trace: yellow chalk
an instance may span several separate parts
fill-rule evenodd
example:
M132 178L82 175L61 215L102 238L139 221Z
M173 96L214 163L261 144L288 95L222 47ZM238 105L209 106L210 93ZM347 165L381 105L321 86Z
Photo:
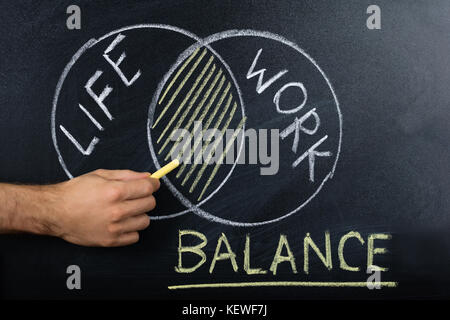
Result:
M175 159L151 175L149 176L152 178L159 179L169 173L173 170L178 167L180 163L178 159Z

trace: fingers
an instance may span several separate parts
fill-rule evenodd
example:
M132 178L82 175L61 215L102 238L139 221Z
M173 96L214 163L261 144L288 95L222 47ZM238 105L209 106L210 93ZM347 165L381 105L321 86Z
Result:
M129 233L125 233L119 236L118 240L115 242L113 246L125 246L133 244L139 241L139 236L138 232L131 232Z
M150 222L150 218L145 214L141 214L141 215L128 218L120 222L114 224L109 227L109 229L114 238L105 245L108 246L124 246L129 245L135 243L139 240L139 236L138 231L144 230L149 226Z
M139 199L130 200L126 200L118 204L116 204L112 211L111 221L115 223L121 222L125 219L135 216L138 216L143 214L154 209L156 205L156 201L153 196L144 197Z
M153 196L150 196L132 200L127 200L121 203L119 211L121 212L121 214L118 221L131 217L140 215L154 209L156 205L156 201Z
M132 180L127 181L123 181L121 184L123 191L122 199L127 200L138 199L143 197L147 197L151 195L160 188L160 182L157 179L147 178L144 179Z
M149 177L150 174L146 172L138 172L130 170L115 170L99 169L92 172L106 179L113 180L129 181L130 180L141 179Z
M153 190L154 190L153 192L157 191L160 187L160 183L159 179L151 178L149 178L149 180L153 186Z
M150 222L150 217L145 214L140 214L140 215L127 218L115 224L111 227L115 234L122 234L127 233L144 230L145 229L149 226Z

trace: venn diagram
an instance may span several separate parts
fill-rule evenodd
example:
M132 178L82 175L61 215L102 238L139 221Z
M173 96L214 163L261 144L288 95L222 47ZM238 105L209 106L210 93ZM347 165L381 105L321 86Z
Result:
M296 44L275 33L252 30L230 30L203 37L173 26L156 24L147 24L126 27L88 41L72 56L64 69L56 86L51 117L52 139L61 166L69 179L99 168L112 169L128 169L151 172L160 168L176 154L183 154L185 160L177 170L165 177L157 196L158 207L151 213L152 219L169 219L191 212L212 221L237 226L253 226L276 222L298 212L317 196L327 181L333 177L339 156L342 138L342 117L337 97L329 79L314 59ZM188 134L174 139L174 133L184 131Z

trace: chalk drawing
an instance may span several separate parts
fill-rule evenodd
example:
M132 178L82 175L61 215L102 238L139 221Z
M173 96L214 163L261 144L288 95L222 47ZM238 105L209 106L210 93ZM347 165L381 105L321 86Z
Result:
M205 102L208 98L215 86L219 78L222 74L222 69L220 69L217 74L213 81L213 82L210 86L199 104L198 104L185 127L184 126L185 130L190 130L190 128L195 119L202 108ZM171 149L168 153L164 160L167 161L171 155L176 145L177 144L174 144ZM180 151L180 155L184 153L189 144L185 143ZM221 88L223 84L225 79L226 78L222 77L222 80L220 85L219 85Z
M232 136L230 140L228 141L224 151L221 155L220 159L219 160L216 164L210 176L207 180L204 186L200 195L197 200L200 201L203 196L206 190L212 181L215 175L216 175L220 165L222 164L224 158L228 152L230 148L234 145L234 142L239 134L241 133L241 130L245 122L246 118L247 117L244 117L239 124L236 130L234 131Z
M155 122L153 126L153 129L163 117L166 112L173 102L187 81L195 70L207 52L205 48L200 56L196 61L193 66L189 71L174 93L170 99L168 103L161 113L157 120Z
M327 157L331 156L332 154L328 151L324 152L320 152L315 150L318 146L324 142L328 137L326 134L324 137L323 137L311 147L292 164L292 167L295 168L300 163L307 157L308 157L309 165L309 178L311 182L314 182L314 168L315 160L316 156Z
M159 143L169 129L172 124L175 120L178 115L181 111L186 103L189 99L192 94L197 87L210 65L213 59L213 57L211 57L208 62L204 67L201 73L196 79L193 85L186 95L184 99L175 112L169 123L164 129L163 131L158 138L157 143ZM191 69L190 73L193 69L195 69L196 65Z
M199 47L190 47L182 53L163 78L158 87L155 93L149 108L149 116L147 128L147 132L150 152L156 167L161 167L154 152L151 135L151 128L153 121L153 116L155 112L156 104L158 98L166 83L170 79L172 74L176 71L183 62L186 59L196 50L201 47L205 47L213 53L218 60L220 60L222 66L226 69L227 73L232 79L235 88L236 88L238 97L240 102L242 117L245 117L244 108L244 103L242 97L241 91L231 70L225 61L208 45L203 46L201 40L198 40ZM215 190L213 191L198 204L199 206L207 201L224 185L226 181L231 175L237 163L235 162L225 178ZM192 211L189 209L180 212L163 216L151 217L157 220L175 217L190 211ZM183 198L182 194L174 187L168 186L173 193L177 193ZM171 184L167 177L162 177L165 184ZM242 149L242 143L238 151L238 157Z
M280 133L280 138L284 139L294 131L294 138L292 147L292 151L296 154L299 142L299 132L300 130L305 133L309 135L315 134L320 126L320 119L316 111L316 108L313 108L301 117L299 118L295 118L293 123L290 125ZM315 119L315 125L313 129L306 128L301 125L312 115Z
M187 59L180 69L179 69L174 77L167 87L158 103L161 104L165 97L167 93L171 88L178 78L179 76L185 68L191 61L196 55L199 52L200 48L199 48L193 52L191 56Z
M232 120L237 107L237 105L235 102L226 122L222 128L220 135L221 135L220 139L215 140L213 145L207 158L204 162L200 170L197 174L197 176L190 188L188 192L192 193L206 168L213 154L219 143L221 143L223 137L226 130L229 126L231 121ZM219 128L221 122L228 108L226 108L219 118L214 128ZM188 180L190 175L195 168L196 164L195 162L188 174L185 178L185 180ZM203 156L205 149L207 145L202 148L201 156Z
M201 86L200 87L196 92L194 96L189 103L187 108L186 108L181 116L178 120L172 132L175 132L179 127L180 129L181 125L190 111L207 84L214 72L217 66L213 65L207 76L203 81ZM165 141L158 153L159 154L163 151L165 147L170 141L170 135Z
M60 125L60 129L73 144L79 151L81 153L86 156L91 154L94 149L96 144L99 142L99 138L95 137L94 136L89 145L85 150L76 139L66 130L64 126Z
M58 140L56 130L56 116L60 94L64 83L73 66L75 65L82 55L98 44L108 39L108 38L127 31L137 29L160 29L174 32L185 36L199 43L201 42L201 38L186 30L174 26L161 24L138 24L114 30L97 39L94 38L87 41L72 57L65 67L57 83L52 103L52 108L50 126L53 144L60 164L67 176L72 179L74 176L69 169L64 159L58 144ZM230 75L233 80L235 86L240 94L240 91L234 76L226 63L218 54L218 53L207 45L202 47L204 47L210 51L221 63ZM151 217L154 219L163 219L175 217L189 212L191 210L185 210L181 212L173 213L166 216ZM171 75L168 73L158 88L158 97L163 85ZM242 99L240 96L242 114L244 114L243 103ZM180 61L181 63L189 57L183 57ZM229 177L234 168L234 165L228 174ZM179 65L176 66L172 66L172 69L178 69ZM95 146L96 141L95 138L91 144ZM109 120L113 119L112 115L110 115ZM157 167L161 168L160 164L156 164ZM108 110L104 113L108 116ZM169 92L170 86L166 93L167 94ZM190 61L187 61L186 65L188 65ZM209 196L205 201L209 200ZM162 97L160 102L163 102ZM148 131L151 128L147 127ZM88 151L89 147L85 152ZM147 125L149 124L147 120Z
M104 52L103 56L113 68L127 87L131 86L140 76L141 75L141 71L139 70L135 73L131 80L128 80L119 67L121 63L125 58L127 53L123 52L117 61L115 62L111 60L108 54L110 52L115 48L117 44L121 42L125 37L124 35L120 34L118 34L111 44L110 44Z
M91 97L98 105L108 118L110 120L114 119L113 118L113 117L106 106L103 102L104 100L113 90L109 85L106 85L99 97L92 89L92 86L95 82L103 73L103 72L99 70L94 73L94 74L87 82L85 86L85 88L87 92Z
M265 69L261 69L257 71L254 71L257 62L262 52L262 49L259 49L252 63L252 64L247 73L246 78L249 79L254 78L252 77L258 76L258 82L257 80L256 90L258 94L261 94L265 90L273 83L281 77L289 71L285 69L281 71L274 76L272 77L263 84L263 79L265 71L268 71Z
M104 129L97 120L93 117L89 111L84 108L81 104L79 104L79 108L84 112L95 126L101 131L105 130Z
M230 288L253 287L328 287L332 288L353 287L367 287L367 281L361 282L352 282L344 281L340 282L332 281L328 282L306 281L256 281L254 282L214 283L194 284L176 285L168 286L168 290L203 288ZM388 287L392 288L397 287L398 283L394 282L384 281L386 282L377 282L374 284L378 284L383 287Z
M227 86L221 96L213 112L210 116L203 130L203 134L209 127L209 125L217 112L220 108L230 88L230 82ZM191 173L195 170L196 165L200 162L200 157L202 157L204 151L207 146L206 145L202 147L202 151L195 156L194 163L191 167L190 170L181 184L183 185L189 177ZM193 146L190 153L191 154L196 155L195 151L203 140L203 135L198 135L194 142ZM227 104L217 120L213 128L218 128L224 116L228 109L229 104ZM202 113L199 119L199 124L203 120L207 113L211 105L211 102L207 107ZM176 177L178 178L186 167L184 163L183 165L179 170ZM216 95L212 96L215 100Z
M202 111L198 119L197 120L198 123L201 123L212 105L220 91L225 81L225 77L223 75L222 77L218 87L214 92L205 108ZM196 137L194 141L194 144L190 151L189 150L188 157L189 157L194 154L196 154L194 152L201 141L201 137ZM178 179L182 173L186 167L186 166L185 162L179 169L176 176ZM221 103L217 103L219 104L216 104L216 108L213 110L215 111L219 109L221 105ZM224 92L225 93L229 91L230 85L228 84ZM186 147L189 145L185 145L181 151L182 152L184 152ZM213 112L213 114L209 117L211 118L217 112ZM194 136L197 131L198 130L194 130ZM209 125L207 122L207 125L206 130ZM187 123L190 125L193 123ZM223 93L222 98L224 95ZM190 118L193 120L195 119Z
M278 90L273 99L273 103L274 102L276 106L276 110L280 113L286 114L290 114L295 113L302 109L306 103L307 99L307 92L304 86L301 82L293 82L285 84L282 88ZM294 108L287 110L282 110L280 107L279 102L281 95L282 92L288 88L293 86L298 87L302 90L304 98L301 104L295 108Z
M147 123L147 138L152 159L157 169L161 168L154 149L151 129L155 127L161 120L207 52L211 52L223 67L230 78L237 95L238 102L233 104L233 115L239 105L241 109L241 119L237 132L245 132L245 106L239 86L233 73L228 65L210 45L223 39L238 37L256 37L276 41L291 48L311 62L326 82L332 94L339 122L339 136L337 150L331 170L317 185L316 189L309 198L293 210L275 219L252 222L235 221L218 217L202 209L203 204L217 194L230 177L238 161L236 161L219 185L204 198L204 193L217 172L216 167L207 179L207 182L198 198L198 203L194 204L178 191L168 177L163 177L163 181L176 198L185 206L186 210L164 216L151 217L156 220L175 217L188 212L192 212L211 221L236 226L244 227L262 225L279 221L297 212L310 202L320 191L326 182L333 177L340 154L342 138L342 116L337 98L333 88L328 78L315 61L303 50L294 43L278 35L266 31L244 30L230 30L214 34L202 39L187 31L173 26L160 24L142 24L123 28L111 32L97 39L91 39L76 52L64 69L56 87L51 116L51 129L53 142L60 164L69 178L74 178L65 163L58 146L56 131L56 114L59 95L65 79L76 62L86 51L107 38L115 35L115 38L105 51L104 56L106 60L114 69L125 84L130 85L139 78L141 70L137 71L129 81L118 67L127 55L124 51L116 62L110 59L108 54L120 42L126 37L122 33L128 30L149 28L168 30L182 34L196 41L182 53L161 80L150 104ZM307 94L306 90L301 82L293 83L291 82L282 87L274 97L274 102L279 113L292 113L303 108L306 102ZM213 68L207 74L207 67L203 71L202 76L198 77L183 105L189 101L190 96L194 93L194 98L190 101L188 108L176 122L175 129L180 127L213 74L217 64L213 64ZM261 69L254 71L263 49L259 49L246 76L248 79L258 76L256 88L258 95L289 71L284 69L263 83L263 76L267 69ZM108 119L112 121L113 117L103 101L114 89L107 85L99 96L91 90L92 85L103 73L98 69L93 76L87 82L85 88L88 93L97 103ZM290 86L300 87L304 96L304 101L295 108L287 110L281 108L279 104L281 93ZM212 92L214 99L210 99L211 107L220 90L213 91L220 76L224 82L224 75L217 73L214 79L214 84L209 87L201 102L201 107L197 106L188 122L189 128L201 111L200 117L206 118L203 106ZM311 171L316 156L332 157L331 152L320 152L313 149L326 140L328 136L324 137L295 161L292 165L294 167L308 157L310 165L310 180L314 180ZM59 125L60 129L82 154L89 155L93 150L98 140L95 136L85 150L63 126ZM298 142L298 131L309 132L316 132L317 128L311 129L302 127L300 119L296 118L295 123L285 130L285 136L295 132L293 150L297 151L296 146ZM99 130L104 130L101 125L80 103L79 107ZM188 72L173 93L169 95L183 72L193 62ZM193 191L204 173L201 168L189 190ZM156 120L153 119L157 105L161 105L167 99L169 99ZM242 150L244 135L241 135L236 160L239 159ZM177 115L172 117L169 127L173 125L181 109L178 105ZM313 110L308 113L316 118L316 128L320 124ZM159 136L159 143L169 131L169 128ZM232 117L228 117L226 125L221 130L229 126ZM227 102L228 108L232 101L231 92ZM216 103L214 116L219 112ZM211 149L208 157L212 156L215 149ZM234 143L239 134L232 139ZM209 125L214 117L210 117ZM195 91L200 83L200 89ZM223 162L223 158L216 166Z
M333 177L338 160L341 148L342 136L342 115L340 109L338 100L331 83L326 75L315 61L302 49L296 44L286 39L279 35L264 31L248 30L228 30L228 31L217 33L207 37L196 43L182 53L175 64L174 67L160 84L160 88L156 91L151 105L149 109L149 117L147 129L149 147L153 160L158 168L160 166L153 147L151 131L150 129L153 122L153 115L155 111L156 103L162 89L176 68L196 50L220 40L235 37L258 37L273 40L292 48L305 58L308 59L319 72L330 90L335 104L339 123L339 135L337 151L335 157L331 170L329 171L318 185L315 191L302 203L298 207L283 215L273 219L254 222L244 222L225 219L214 215L202 209L200 206L217 193L228 180L232 171L228 174L218 187L213 191L204 199L196 204L187 199L174 185L169 178L165 177L164 181L168 187L187 209L171 216L174 216L191 211L211 221L228 225L242 227L246 227L262 225L276 222L288 217L302 209L305 206L320 192L326 182ZM257 71L258 79L257 90L262 88L267 82L263 84L262 77L265 70L254 71L258 59L261 51L254 60L254 67L250 69L248 75L255 76ZM307 155L310 161L313 155L312 150ZM242 149L243 142L241 143L238 158ZM239 89L239 99L242 100L242 95ZM286 72L281 75L277 74L278 78L271 82L274 82ZM324 153L322 156L332 156ZM262 89L266 89L270 83Z

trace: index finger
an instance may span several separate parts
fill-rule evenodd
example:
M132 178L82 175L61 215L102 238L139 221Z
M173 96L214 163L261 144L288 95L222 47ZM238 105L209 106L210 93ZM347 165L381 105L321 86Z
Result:
M147 177L148 177L149 174L145 172L138 172L130 170L115 170L99 169L95 171L94 172L94 173L106 179L115 180L120 180L125 181L130 180L141 179Z
M122 183L124 190L124 199L129 200L136 199L149 196L159 189L160 185L159 181L157 179L149 178L143 178L145 179L140 179L124 181Z

